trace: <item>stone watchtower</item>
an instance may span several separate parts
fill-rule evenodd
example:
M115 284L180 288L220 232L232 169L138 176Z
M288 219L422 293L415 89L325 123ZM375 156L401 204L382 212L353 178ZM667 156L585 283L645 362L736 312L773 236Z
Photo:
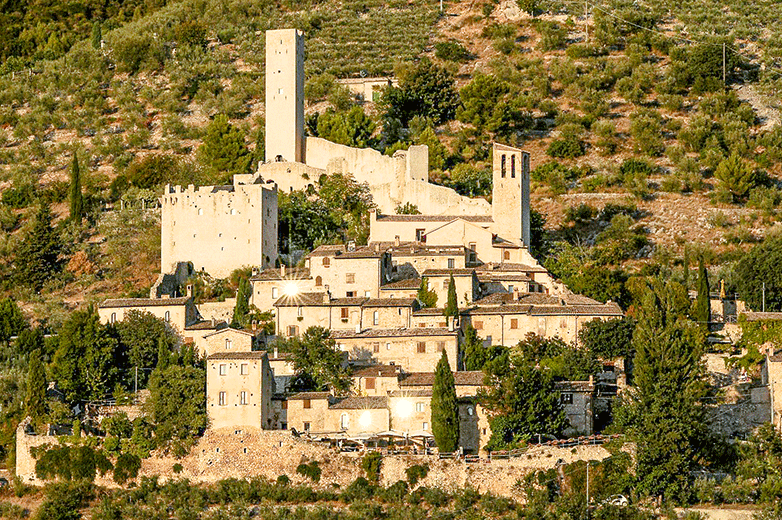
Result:
M266 92L265 109L266 113L265 156L266 162L280 161L297 162L303 163L305 158L304 131L304 33L295 29L266 30L266 63L265 88Z
M504 239L517 240L525 247L530 247L530 162L528 153L516 148L494 143L492 160L493 168L492 212L495 229Z

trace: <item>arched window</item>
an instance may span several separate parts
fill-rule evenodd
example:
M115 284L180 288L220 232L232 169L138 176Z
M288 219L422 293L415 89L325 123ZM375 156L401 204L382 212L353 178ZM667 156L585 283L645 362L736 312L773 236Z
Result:
M166 322L170 322L170 311L166 311L164 317L164 318Z
M111 313L110 319L110 323L115 324L117 320L117 316L116 313Z
M318 287L322 286L322 278L321 276L317 276L315 279L315 286L319 286Z
M511 155L511 165L510 169L511 173L511 178L515 178L516 168L516 157L515 155Z
M340 419L340 428L343 430L348 430L349 428L349 417L347 413L342 413Z
M506 177L506 156L504 153L501 157L501 177L504 178Z
M226 338L225 341L225 348L226 350L230 350L232 347L232 341L230 338Z
M322 264L324 268L329 268L330 266L330 258L328 257L324 257L322 261Z

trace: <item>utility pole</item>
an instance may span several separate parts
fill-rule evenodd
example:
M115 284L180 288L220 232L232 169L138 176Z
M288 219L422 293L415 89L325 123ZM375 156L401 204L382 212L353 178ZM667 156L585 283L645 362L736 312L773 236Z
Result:
M722 70L723 82L725 85L726 81L726 43L722 43Z
M762 312L765 312L765 306L766 296L765 298L766 292L766 285L764 281L762 284Z
M443 10L443 0L440 0L440 11L442 14Z
M137 401L138 397L138 366L136 366L135 368L134 395L135 393L134 397Z
M589 462L587 459L586 464L586 517L589 518Z

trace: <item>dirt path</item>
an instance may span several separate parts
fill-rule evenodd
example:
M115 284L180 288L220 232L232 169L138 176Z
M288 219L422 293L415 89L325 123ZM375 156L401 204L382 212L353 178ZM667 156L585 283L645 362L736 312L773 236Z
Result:
M758 510L747 506L743 507L739 506L735 506L731 508L724 507L714 508L707 507L681 508L677 508L676 511L678 514L683 515L685 511L693 511L701 513L709 520L752 520L753 516Z
M756 112L761 123L761 128L765 130L779 124L782 119L779 106L767 97L760 94L753 85L745 84L733 87L740 99L749 103Z

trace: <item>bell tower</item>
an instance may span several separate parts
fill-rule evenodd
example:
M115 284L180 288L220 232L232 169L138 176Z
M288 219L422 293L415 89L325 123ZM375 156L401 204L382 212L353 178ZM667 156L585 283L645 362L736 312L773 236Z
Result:
M281 161L304 162L305 157L304 134L304 33L295 29L266 30L265 95L266 127L265 136L265 162Z
M529 249L530 241L530 161L528 153L516 148L494 143L492 153L493 180L492 201L492 215L495 228L503 238L519 241L519 245Z

